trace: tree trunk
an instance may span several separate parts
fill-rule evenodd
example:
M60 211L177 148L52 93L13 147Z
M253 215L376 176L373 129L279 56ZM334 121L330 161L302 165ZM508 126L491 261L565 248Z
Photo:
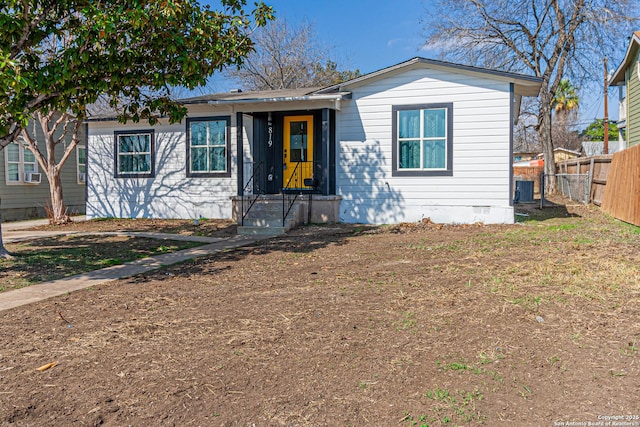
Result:
M545 190L545 194L554 194L556 190L554 151L552 136L551 121L552 117L551 112L551 101L552 97L544 87L540 94L540 112L538 118L538 126L539 138L541 142L544 158Z
M1 227L2 222L1 215L1 210L0 212L0 258L9 259L13 258L13 257L7 250L4 245L3 239L2 236L2 225ZM1 205L1 200L0 203Z
M63 189L60 174L60 172L56 170L50 170L47 174L50 186L50 216L49 220L51 224L57 225L69 223L71 220L68 214L68 210L64 201L63 194Z

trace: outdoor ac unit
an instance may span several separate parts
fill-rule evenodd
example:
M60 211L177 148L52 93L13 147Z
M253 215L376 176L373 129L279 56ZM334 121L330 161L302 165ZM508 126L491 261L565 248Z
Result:
M86 174L84 173L78 173L78 182L81 183L85 183L86 181Z
M41 175L42 174L38 173L29 172L24 174L24 182L26 183L39 184L41 181Z

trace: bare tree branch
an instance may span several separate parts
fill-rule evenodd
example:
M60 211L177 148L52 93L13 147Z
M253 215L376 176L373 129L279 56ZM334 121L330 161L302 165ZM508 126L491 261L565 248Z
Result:
M425 20L426 47L438 49L441 57L458 62L513 72L526 72L542 78L542 82L536 126L546 159L553 159L553 142L551 128L551 102L561 80L566 77L583 88L589 87L589 82L599 81L601 59L607 53L619 48L619 39L630 34L633 25L637 22L637 2L630 0L451 0L439 2L436 8L430 7L429 18ZM545 170L549 175L554 173L554 162L546 162Z

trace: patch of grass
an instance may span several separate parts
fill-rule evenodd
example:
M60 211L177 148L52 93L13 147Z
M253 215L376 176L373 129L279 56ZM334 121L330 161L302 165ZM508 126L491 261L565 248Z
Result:
M519 390L519 394L523 399L527 399L532 395L532 391L530 387L528 386L523 384L520 391Z
M477 375L487 376L498 382L502 382L502 377L497 372L479 367L460 359L458 361L448 362L440 361L436 361L436 365L445 371L458 371L459 373L468 372ZM488 356L487 353L482 352L479 356L479 362L481 365L490 363L505 357L495 352L492 356Z
M626 346L620 349L619 350L620 354L625 356L632 357L636 356L638 352L638 348L636 343L634 340L633 342L629 342Z
M8 250L14 255L13 259L0 259L0 292L29 286L37 283L55 280L99 269L121 264L161 253L167 253L202 245L198 242L160 240L138 237L116 236L76 236L70 235L39 239L13 244L7 244Z
M554 225L548 226L548 230L551 231L555 232L562 231L567 231L576 229L579 225L572 223L570 224L564 224Z
M459 425L459 423L469 423L473 421L481 421L486 418L480 412L477 407L477 403L485 397L477 388L473 391L457 390L451 391L445 388L434 388L425 392L424 396L429 402L429 409L419 416L413 416L407 413L405 420L407 425L420 427L432 425L438 425L451 423L454 425Z
M394 322L393 325L396 330L413 330L416 328L416 324L415 313L411 312L402 312L402 318L398 321Z
M538 309L542 301L542 297L529 295L522 297L517 297L512 300L513 305L520 305L529 311L536 312Z

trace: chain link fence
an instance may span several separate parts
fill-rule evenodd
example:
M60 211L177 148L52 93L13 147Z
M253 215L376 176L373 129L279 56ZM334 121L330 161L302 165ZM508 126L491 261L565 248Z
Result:
M588 204L590 200L590 174L555 174L558 193L570 199L570 200L579 202L584 204Z

